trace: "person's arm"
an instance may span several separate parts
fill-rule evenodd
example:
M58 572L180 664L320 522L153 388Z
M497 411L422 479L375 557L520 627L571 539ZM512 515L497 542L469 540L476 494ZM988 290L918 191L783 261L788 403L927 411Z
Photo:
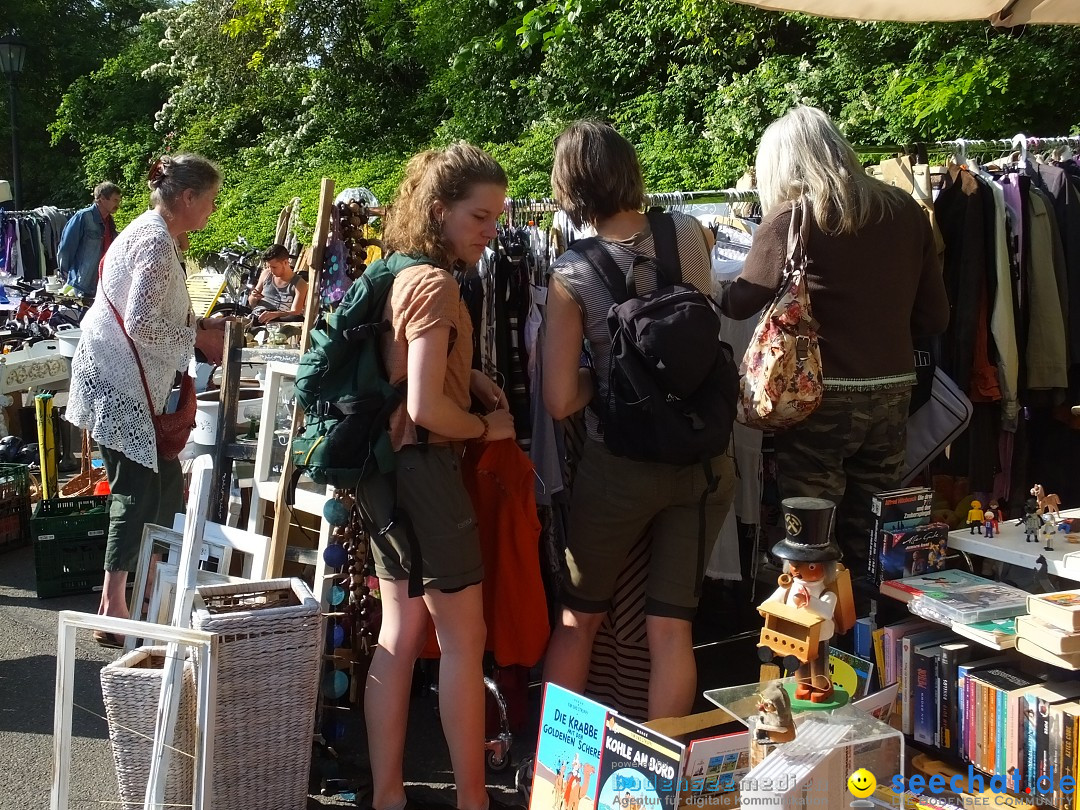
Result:
M248 297L248 304L251 308L257 306L263 297L262 290L270 273L267 267L263 271Z
M563 419L583 409L593 397L593 384L589 369L580 367L584 333L583 314L576 300L556 275L552 275L548 288L544 332L543 361L543 396L545 407L554 419Z
M920 211L922 246L922 267L911 318L911 329L913 337L933 336L944 332L948 325L950 317L950 308L934 237L930 223Z
M67 274L73 266L78 249L82 239L82 224L84 216L82 212L78 212L65 225L57 251L58 270L65 282L67 278Z
M787 258L787 233L790 220L790 205L774 217L767 218L756 231L741 273L724 291L720 303L721 313L737 320L743 320L753 316L772 300L782 281Z
M291 310L280 313L283 314L303 315L305 308L306 300L308 292L308 282L303 279L297 279L295 290L294 301Z
M476 439L482 437L488 441L515 437L512 417L507 410L496 410L482 417L464 410L444 393L446 368L451 328L447 326L433 326L409 342L406 407L414 423L438 435L453 439Z

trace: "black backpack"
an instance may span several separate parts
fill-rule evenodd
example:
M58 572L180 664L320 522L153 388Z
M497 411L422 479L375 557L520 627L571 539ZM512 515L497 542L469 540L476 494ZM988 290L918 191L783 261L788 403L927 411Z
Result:
M613 342L606 398L596 397L591 405L598 417L605 444L613 454L636 460L684 465L708 460L727 451L733 423L738 393L738 370L731 347L720 340L720 314L710 298L682 279L674 220L663 212L650 210L647 214L653 234L656 256L657 288L646 295L631 297L625 277L616 262L596 237L575 242L570 248L588 260L615 300L607 319Z

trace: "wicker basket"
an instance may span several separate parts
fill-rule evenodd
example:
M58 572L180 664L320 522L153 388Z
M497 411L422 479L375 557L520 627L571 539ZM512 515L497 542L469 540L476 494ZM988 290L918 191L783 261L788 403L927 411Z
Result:
M212 808L222 810L249 807L264 810L304 810L307 805L310 760L323 637L323 616L310 590L300 579L280 579L198 587L192 623L193 628L219 634L216 709L213 746Z
M164 646L138 647L101 669L100 676L110 738L116 767L122 810L139 810L143 807L150 766L156 717L166 651ZM192 797L194 765L196 714L196 697L193 666L190 659L185 662L177 721L174 736L170 770L166 785L165 804L190 805Z

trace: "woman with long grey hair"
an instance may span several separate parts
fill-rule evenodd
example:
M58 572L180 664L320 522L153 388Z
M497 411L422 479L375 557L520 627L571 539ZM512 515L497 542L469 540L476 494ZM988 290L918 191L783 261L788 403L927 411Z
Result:
M817 320L825 391L820 407L797 426L776 434L775 442L781 497L821 497L837 503L836 536L853 576L866 573L871 495L898 486L905 455L906 427L914 371L913 338L941 333L949 322L949 306L931 226L925 214L907 193L866 175L851 146L823 110L800 105L770 125L762 136L755 165L764 216L740 276L725 290L721 303L724 314L739 320L752 317L773 299L784 275L789 225L797 207L809 220L807 281L813 316Z

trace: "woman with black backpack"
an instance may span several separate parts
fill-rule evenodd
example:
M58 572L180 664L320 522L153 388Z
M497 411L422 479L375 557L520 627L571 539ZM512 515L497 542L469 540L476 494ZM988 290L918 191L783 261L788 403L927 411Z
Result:
M678 213L651 219L643 212L644 182L635 149L608 124L583 119L570 126L556 141L552 186L556 200L577 227L594 226L599 240L580 250L573 246L556 261L548 288L543 366L544 405L556 420L586 409L587 439L574 482L558 618L546 656L544 679L580 692L585 688L594 638L610 605L618 576L638 538L649 531L651 546L645 609L650 662L648 717L682 716L691 710L696 690L696 665L690 636L705 566L734 495L734 464L726 445L734 410L728 410L726 431L709 457L688 463L630 458L610 438L618 427L608 390L613 360L613 341L608 318L621 279L631 299L663 293L661 281L679 272L681 291L690 297L711 292L710 244L703 227L692 217ZM717 321L712 344L684 346L683 352L712 352L733 371L730 356L721 358ZM665 231L676 255L659 255ZM583 347L591 362L582 364Z

